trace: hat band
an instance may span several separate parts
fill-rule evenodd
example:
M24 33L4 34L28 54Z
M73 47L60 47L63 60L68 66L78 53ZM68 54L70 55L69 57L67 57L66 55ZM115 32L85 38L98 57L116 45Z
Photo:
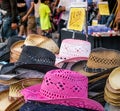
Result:
M85 65L83 68L84 71L86 72L93 73L97 73L102 72L108 69L96 68L89 68L89 67Z

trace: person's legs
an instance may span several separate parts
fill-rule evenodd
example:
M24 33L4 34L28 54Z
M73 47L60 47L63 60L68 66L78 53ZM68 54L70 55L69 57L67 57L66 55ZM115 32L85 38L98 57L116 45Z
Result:
M37 34L42 35L42 32L40 22L40 18L36 18L36 22Z
M36 26L35 17L34 16L30 16L28 17L27 30L27 35L34 33L36 33Z
M58 43L59 48L61 44L61 29L66 27L66 23L65 22L67 21L63 20L60 20L59 24L58 25L58 32L59 34Z
M15 30L11 29L11 17L5 17L3 20L2 29L2 33L1 34L3 38L3 39L7 39L7 38L12 36L17 35L17 30Z

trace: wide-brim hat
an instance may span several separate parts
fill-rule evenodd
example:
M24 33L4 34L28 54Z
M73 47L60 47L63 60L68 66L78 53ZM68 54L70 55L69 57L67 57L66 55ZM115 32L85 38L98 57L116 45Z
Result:
M50 70L58 68L54 66L55 62L55 55L51 52L45 49L36 47L34 46L24 46L18 61L15 63L10 63L2 66L1 69L1 74L8 74L15 73L15 69L20 68L24 68L33 70L37 70L42 72L45 73Z
M9 90L7 90L0 92L0 111L11 111L18 110L25 102L23 97L20 93L20 90L24 88L38 83L42 81L42 79L36 78L30 78L28 79L24 79L20 81L14 83L10 85L10 86Z
M68 62L73 62L81 60L87 60L91 51L91 46L90 42L82 40L74 39L64 39L61 44L61 45L60 49L59 54L56 54L56 58L55 65L57 66L59 63L67 61Z
M102 111L104 110L101 104L93 100L88 98L87 95L87 77L82 75L82 74L69 70L59 69L58 70L54 70L48 71L44 77L43 82L40 84L34 85L30 87L28 87L22 90L21 92L23 95L25 100L32 100L42 102L44 103L57 104L69 106L72 106L82 108L90 109L98 111Z
M103 48L99 47L101 48L96 48L92 50L89 57L87 61L79 61L72 65L74 66L71 66L71 70L72 70L82 73L87 76L89 76L87 77L93 76L97 74L105 71L109 69L113 69L119 66L120 66L120 51L118 51L113 49L109 49Z

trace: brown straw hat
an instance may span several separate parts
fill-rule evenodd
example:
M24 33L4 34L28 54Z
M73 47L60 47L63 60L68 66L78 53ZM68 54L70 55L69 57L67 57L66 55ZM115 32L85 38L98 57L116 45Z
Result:
M12 63L13 62L17 62L17 60L18 60L20 55L22 51L22 48L24 44L24 40L21 40L16 42L11 46L10 51L10 62Z
M87 61L81 61L74 64L71 68L71 70L72 70L83 73L84 75L91 76L95 75L109 69L114 68L120 66L120 51L115 50L111 49L101 48L102 47L94 49L91 52L89 57Z
M35 34L30 34L30 36L29 34L25 40L24 45L29 46L36 46L37 47L44 48L54 53L55 54L57 54L59 52L59 48L57 44L56 45L55 41L50 38L47 38L47 37Z
M20 95L20 90L26 87L37 84L38 83L42 82L42 79L35 78L31 78L29 79L24 79L15 83L11 84L9 90L4 91L0 93L0 111L15 111L15 109L17 110L19 109L22 104L23 106L24 100L21 94Z

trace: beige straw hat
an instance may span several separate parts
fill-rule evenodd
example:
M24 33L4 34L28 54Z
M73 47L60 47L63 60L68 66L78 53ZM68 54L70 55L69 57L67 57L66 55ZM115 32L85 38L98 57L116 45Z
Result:
M12 63L13 62L17 62L17 60L18 60L20 55L22 51L22 48L24 44L24 40L21 40L16 42L11 46L10 51L10 62Z
M119 79L120 75L119 77L120 73L120 67L118 67L114 69L110 74L106 82L106 83L104 91L104 97L105 101L109 103L110 104L114 105L115 106L120 106L120 84Z
M83 73L83 74L88 76L92 76L107 70L113 68L120 66L120 51L115 50L111 49L101 48L102 47L94 49L91 52L89 57L87 61L81 61L74 64L71 68L71 70L72 70Z
M118 90L120 90L120 67L119 67L115 69L114 69L109 76L109 83L113 89Z
M57 54L59 52L59 48L57 44L56 45L55 41L50 38L47 38L47 37L35 34L30 34L30 36L29 34L25 40L24 45L29 46L36 46L42 48L44 48L54 53L55 54Z
M16 111L12 109L18 108L20 108L20 107L24 102L24 100L21 94L20 95L20 90L24 89L23 88L31 86L36 84L42 82L42 79L36 78L31 78L27 79L24 79L15 83L11 84L9 90L4 91L0 93L0 111ZM15 109L17 110L19 109Z

